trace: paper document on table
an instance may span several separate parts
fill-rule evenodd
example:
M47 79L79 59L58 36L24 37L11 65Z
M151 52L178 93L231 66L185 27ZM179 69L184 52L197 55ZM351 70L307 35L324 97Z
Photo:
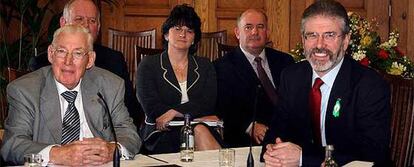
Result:
M214 127L220 126L221 127L223 126L223 122L221 121L200 121L194 120L196 121L191 121L191 124L203 123L209 126ZM170 121L168 124L168 126L182 126L184 125L184 121Z
M373 166L373 162L361 161L352 161L342 167L371 167Z

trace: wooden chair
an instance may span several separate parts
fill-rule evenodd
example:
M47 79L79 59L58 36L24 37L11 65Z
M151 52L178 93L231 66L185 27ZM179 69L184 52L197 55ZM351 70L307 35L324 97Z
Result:
M163 52L163 49L143 48L145 47L135 46L135 57L134 70L129 74L133 74L133 78L131 79L133 83L133 87L135 91L136 81L136 74L138 67L139 64L142 59L146 56L159 54Z
M133 72L135 69L135 47L136 45L141 47L148 48L155 48L156 44L156 29L146 30L147 31L133 32L129 32L118 30L113 29L109 29L108 32L108 47L121 52L124 54L126 63L127 63L127 67L130 74L130 77L131 81L134 77L134 73Z
M25 74L29 72L27 71L23 71L8 67L3 73L6 79L6 82L9 83L12 81ZM0 122L3 123L4 123L4 121L7 116L7 105L6 92L0 92ZM3 130L0 130L0 145L2 140L3 134Z
M414 101L414 79L408 80L402 79L399 77L386 74L385 73L384 78L390 83L391 91L391 108L392 112L391 129L391 141L390 145L391 149L391 156L395 166L414 166Z
M198 46L197 55L199 56L208 58L211 62L212 61L218 58L219 54L218 47L217 43L226 44L227 40L227 31L225 30L221 31L215 32L204 32L202 33L202 37Z
M232 51L238 47L236 46L227 45L219 43L218 44L218 52L220 57L221 57L227 54L227 53Z

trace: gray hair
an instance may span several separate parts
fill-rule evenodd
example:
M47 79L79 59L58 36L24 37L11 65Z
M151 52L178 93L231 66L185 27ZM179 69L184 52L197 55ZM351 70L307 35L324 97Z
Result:
M78 0L71 0L65 4L63 11L63 18L67 21L69 21L70 17L70 10L72 6L72 4L76 1ZM96 10L97 14L97 19L99 25L100 23L100 12L98 9ZM91 1L95 6L96 9L97 7L95 3L93 2L95 1Z
M58 29L54 32L53 38L52 45L56 45L58 36L62 33L81 33L85 35L86 35L87 39L87 46L90 51L94 50L93 49L93 38L91 34L88 29L85 28L81 26L77 25L66 25Z
M308 18L320 15L325 16L335 17L341 19L342 23L342 31L345 35L346 34L350 32L350 21L347 14L346 9L338 2L334 0L319 0L314 3L307 8L305 10L302 16L301 25L301 33L304 34L304 25Z

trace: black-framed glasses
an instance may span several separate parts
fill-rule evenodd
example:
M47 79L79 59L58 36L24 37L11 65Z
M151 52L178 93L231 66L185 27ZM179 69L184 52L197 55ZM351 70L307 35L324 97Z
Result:
M322 33L322 35L318 34L320 33L314 32L306 32L308 33L304 33L304 36L305 40L313 42L318 40L318 39L321 35L322 37L325 41L334 41L339 37L343 36L343 34L342 33L338 34L337 32L326 32Z

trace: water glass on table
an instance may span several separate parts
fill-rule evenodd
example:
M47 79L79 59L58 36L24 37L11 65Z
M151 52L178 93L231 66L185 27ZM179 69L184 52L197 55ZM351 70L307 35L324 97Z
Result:
M223 148L219 150L219 166L222 167L234 167L235 165L235 150L233 149L227 148Z
M24 155L24 163L25 161L24 166L27 167L41 167L42 163L42 158L40 154L28 154Z

